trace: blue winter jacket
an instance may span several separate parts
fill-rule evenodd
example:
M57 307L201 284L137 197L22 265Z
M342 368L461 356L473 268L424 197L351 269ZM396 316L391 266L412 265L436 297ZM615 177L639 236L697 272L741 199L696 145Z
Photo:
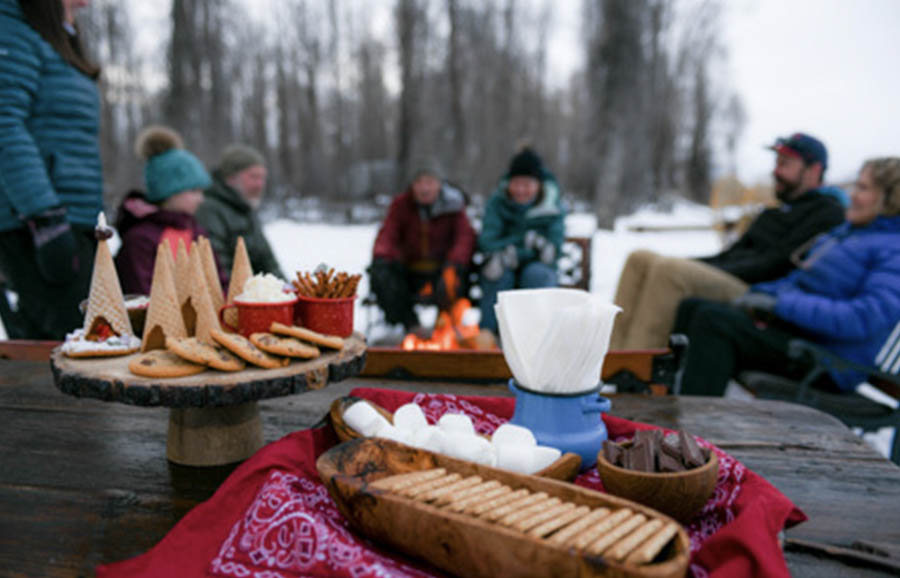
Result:
M24 19L18 0L0 0L0 232L23 227L22 220L55 206L66 206L70 223L91 227L102 207L102 173L98 140L99 118L99 98L96 83L63 60Z
M805 258L806 263L784 278L752 286L752 290L777 296L775 312L777 316L807 331L813 340L841 357L864 364L873 365L875 356L900 318L900 216L877 218L865 227L854 227L847 223L838 226L816 243ZM846 391L851 390L865 378L857 372L833 373L836 384Z
M525 235L527 231L533 230L551 242L556 248L557 259L565 237L564 224L565 212L561 197L560 187L552 174L546 171L542 183L542 191L537 200L529 205L521 205L511 200L507 193L508 180L503 178L486 204L482 222L482 229L478 239L478 248L485 253L500 251L510 245L516 246L520 267L539 258L533 247L525 247Z

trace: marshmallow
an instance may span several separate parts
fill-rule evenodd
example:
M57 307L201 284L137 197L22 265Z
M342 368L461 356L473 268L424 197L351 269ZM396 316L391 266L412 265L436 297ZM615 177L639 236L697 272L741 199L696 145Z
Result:
M415 403L408 403L398 408L394 413L393 418L393 422L396 427L414 432L429 425L427 419L419 406Z
M413 432L410 441L410 445L437 453L444 453L444 444L447 434L437 426L428 425Z
M347 425L364 436L372 436L380 429L386 425L390 425L388 421L379 413L367 401L360 401L353 404L344 411L343 418Z
M439 426L445 433L461 433L475 435L474 425L468 415L462 414L453 414L445 413L438 421Z
M533 472L534 452L534 447L514 444L500 444L494 446L496 454L496 467L520 473L528 474Z
M409 444L411 433L407 431L396 427L390 424L386 424L375 433L375 437L389 439L400 443Z
M560 458L561 452L559 449L547 446L537 446L532 448L533 457L531 474L547 467Z
M496 458L491 444L485 438L475 435L464 433L452 432L446 434L445 445L445 454L456 458L470 461L481 464L492 466L496 463Z
M536 446L537 442L532 432L527 428L513 424L505 423L498 427L495 431L492 437L492 442L495 446L501 444L507 443L517 445Z

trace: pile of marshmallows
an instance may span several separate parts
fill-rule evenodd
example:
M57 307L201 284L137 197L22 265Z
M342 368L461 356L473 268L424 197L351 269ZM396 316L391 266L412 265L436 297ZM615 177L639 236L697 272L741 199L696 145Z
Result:
M444 414L439 420L437 425L429 425L425 416L418 404L410 403L399 407L393 415L393 425L379 413L365 400L354 403L344 411L344 419L346 424L364 436L386 438L415 447L461 459L525 474L531 474L543 469L561 457L560 449L538 445L532 432L527 428L510 424L504 424L497 428L490 441L476 433L471 419L465 414Z

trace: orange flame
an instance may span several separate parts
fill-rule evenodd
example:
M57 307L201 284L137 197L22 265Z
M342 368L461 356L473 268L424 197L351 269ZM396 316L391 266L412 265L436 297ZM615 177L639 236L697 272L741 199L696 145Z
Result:
M471 303L466 297L454 301L449 312L445 311L440 312L433 332L429 339L424 339L412 333L406 335L401 344L403 350L453 350L465 348L467 342L472 343L481 331L477 325L462 325L463 315L471 308Z

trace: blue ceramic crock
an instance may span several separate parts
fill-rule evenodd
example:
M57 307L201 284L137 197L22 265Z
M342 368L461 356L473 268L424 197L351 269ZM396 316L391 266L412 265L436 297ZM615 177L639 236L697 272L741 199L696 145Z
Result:
M608 434L601 415L610 410L611 404L609 399L598 395L600 384L588 391L571 394L560 394L537 392L526 388L516 383L514 378L509 380L509 388L515 395L516 399L514 415L509 423L529 428L532 432L539 444L559 448L563 453L572 452L582 456L582 469L586 469L596 464L597 454Z

